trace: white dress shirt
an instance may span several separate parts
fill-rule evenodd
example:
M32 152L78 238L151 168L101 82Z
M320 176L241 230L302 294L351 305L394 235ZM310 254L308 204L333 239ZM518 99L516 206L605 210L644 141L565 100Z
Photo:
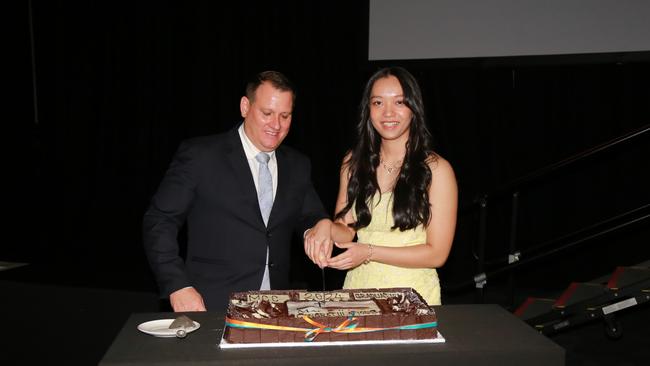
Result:
M259 189L258 175L260 163L256 160L257 153L261 152L249 139L245 132L242 124L238 130L242 144L253 178L256 190L257 192ZM278 174L277 161L275 151L267 152L270 157L268 165L272 177L273 185L273 197L275 197L277 190Z
M249 139L244 130L243 122L238 129L239 134L242 144L252 175L256 191L259 191L259 184L258 180L259 168L260 163L256 159L257 154L261 152ZM278 173L275 151L267 152L270 157L268 164L272 179L273 193L274 200L277 191ZM260 290L270 290L269 261L269 249L267 245L266 264L262 282L260 286Z

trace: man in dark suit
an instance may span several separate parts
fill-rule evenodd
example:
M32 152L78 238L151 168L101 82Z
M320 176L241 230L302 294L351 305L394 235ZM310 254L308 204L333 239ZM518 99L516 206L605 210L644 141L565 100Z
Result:
M310 233L310 238L317 234L324 240L329 240L329 220L311 182L308 157L286 146L280 146L290 128L295 94L290 82L283 74L272 71L259 73L247 86L246 95L241 98L240 107L243 123L237 128L223 134L190 139L181 144L144 217L143 228L146 254L159 285L162 297L168 296L174 311L199 311L224 309L230 292L266 289L280 289L289 287L290 244L293 232L303 233L314 224L318 223ZM188 228L187 254L185 261L179 256L178 231L186 221Z

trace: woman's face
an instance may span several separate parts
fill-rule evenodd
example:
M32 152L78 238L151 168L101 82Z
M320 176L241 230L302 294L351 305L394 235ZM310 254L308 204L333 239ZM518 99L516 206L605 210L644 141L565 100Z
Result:
M412 111L406 106L402 88L398 80L395 76L390 76L379 79L375 82L372 88L370 98L370 119L375 129L381 136L383 140L402 140L406 143L412 117Z

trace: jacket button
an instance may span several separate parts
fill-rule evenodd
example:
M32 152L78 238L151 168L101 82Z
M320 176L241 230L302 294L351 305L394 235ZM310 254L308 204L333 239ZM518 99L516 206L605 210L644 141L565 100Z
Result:
M273 234L271 232L267 232L266 235L267 238L271 238Z
M269 262L268 266L270 267L268 268L272 268L276 265L272 262Z

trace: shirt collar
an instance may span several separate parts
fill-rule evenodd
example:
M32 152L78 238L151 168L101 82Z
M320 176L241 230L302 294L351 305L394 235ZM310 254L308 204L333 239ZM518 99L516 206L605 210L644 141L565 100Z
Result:
M256 155L261 152L250 140L246 134L244 130L244 124L242 123L238 129L239 134L241 139L245 154L248 160L255 159ZM274 158L275 150L270 152L266 152L272 160Z

